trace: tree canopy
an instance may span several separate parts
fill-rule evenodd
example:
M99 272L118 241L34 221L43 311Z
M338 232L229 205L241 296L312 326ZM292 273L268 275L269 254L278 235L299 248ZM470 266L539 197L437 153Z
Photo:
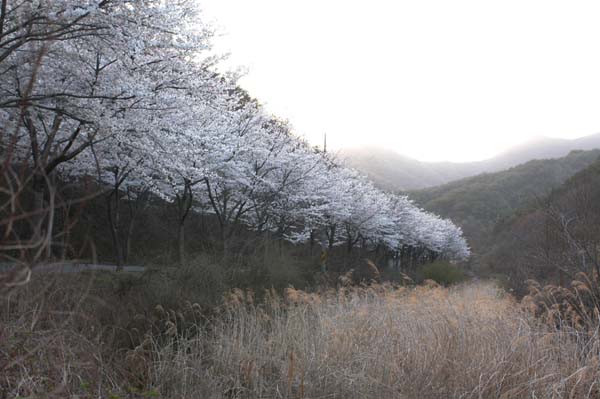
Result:
M234 74L217 74L213 67L217 59L210 49L212 30L204 23L195 1L131 0L4 1L0 21L0 122L3 131L1 149L4 159L28 163L39 180L53 174L72 179L94 177L99 183L139 193L146 189L168 201L184 201L188 210L203 209L215 214L224 243L233 226L242 225L259 232L268 231L283 239L297 243L315 239L325 245L382 245L393 251L405 245L426 248L445 257L463 259L470 253L459 226L419 208L405 196L389 194L378 189L362 175L295 135L289 123L269 114L250 95L238 87Z

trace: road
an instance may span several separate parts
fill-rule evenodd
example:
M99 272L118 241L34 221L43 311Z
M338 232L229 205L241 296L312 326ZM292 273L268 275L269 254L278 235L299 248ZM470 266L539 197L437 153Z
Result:
M31 270L35 273L75 273L87 271L117 271L117 265L103 264L79 263L73 263L63 262L61 263L54 263L38 265ZM147 270L145 266L138 266L126 265L128 266L123 266L122 271L128 273L141 273ZM14 266L14 264L6 263L2 263L0 266L0 272L9 272Z

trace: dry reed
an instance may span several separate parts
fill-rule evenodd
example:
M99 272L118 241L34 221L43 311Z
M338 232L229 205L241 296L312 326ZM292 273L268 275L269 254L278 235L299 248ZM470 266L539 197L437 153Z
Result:
M325 290L311 293L289 288L280 296L274 289L257 296L250 290L233 290L224 297L223 305L208 318L200 305L186 302L178 311L157 305L147 313L131 316L126 342L106 332L107 326L99 312L106 307L93 306L93 297L74 286L69 289L49 288L36 296L36 289L22 291L19 296L5 302L0 313L0 369L0 397L8 397L151 398L503 398L599 398L600 364L598 327L548 323L548 315L536 318L531 298L521 303L488 283L473 283L445 289L433 284L412 288L377 284ZM584 292L582 284L576 283L574 289Z
M282 299L271 293L266 304L258 305L246 301L247 293L235 291L229 296L221 314L206 332L193 338L173 340L173 344L155 350L153 363L148 364L154 378L148 383L168 397L305 398L575 398L599 397L598 335L563 329L558 331L538 322L512 298L490 284L472 284L449 289L437 287L395 288L383 285L332 290L315 295L289 288Z

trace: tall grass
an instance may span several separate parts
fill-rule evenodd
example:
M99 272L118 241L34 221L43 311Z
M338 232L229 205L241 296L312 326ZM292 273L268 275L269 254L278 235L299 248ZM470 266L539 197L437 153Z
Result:
M13 298L2 310L0 362L3 372L0 382L0 392L7 397L69 397L75 394L82 398L363 398L599 398L600 366L598 328L574 329L565 324L557 328L541 319L534 318L524 305L490 284L478 283L445 288L434 285L412 288L377 285L342 288L310 293L288 288L281 295L273 289L256 296L252 291L236 289L229 292L218 309L207 315L200 305L187 302L177 310L157 305L151 312L136 313L124 307L101 317L91 312L95 305L80 300L69 302L69 297L84 298L73 293L75 287L62 294L50 289L43 300L25 300L36 292L31 290L20 302ZM107 331L107 319L116 320L126 310L132 324L122 323L129 341Z
M599 397L598 336L549 329L532 321L514 300L487 283L447 289L439 288L396 289L380 286L333 291L312 295L289 289L283 298L272 296L266 305L258 306L245 300L244 292L239 291L230 295L225 312L205 335L191 339L180 339L154 352L154 360L148 364L153 376L151 384L170 397L186 398L211 393L213 397L356 398L565 398Z

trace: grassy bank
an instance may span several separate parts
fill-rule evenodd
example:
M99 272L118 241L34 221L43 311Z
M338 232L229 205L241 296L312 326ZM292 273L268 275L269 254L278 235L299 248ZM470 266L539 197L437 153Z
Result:
M11 311L3 310L3 338L2 363L8 372L0 383L7 396L44 397L44 391L63 398L76 393L81 397L247 398L271 397L294 398L566 398L597 397L600 393L597 384L600 375L598 358L599 342L596 332L579 332L566 328L557 330L537 321L515 300L487 282L447 288L433 286L398 288L382 285L331 290L311 294L289 288L281 295L272 291L258 304L252 291L233 290L226 295L221 305L208 315L199 305L188 302L173 310L158 304L150 310L130 317L131 323L122 325L128 334L106 333L107 325L88 312L84 315L67 303L24 302L30 307Z

